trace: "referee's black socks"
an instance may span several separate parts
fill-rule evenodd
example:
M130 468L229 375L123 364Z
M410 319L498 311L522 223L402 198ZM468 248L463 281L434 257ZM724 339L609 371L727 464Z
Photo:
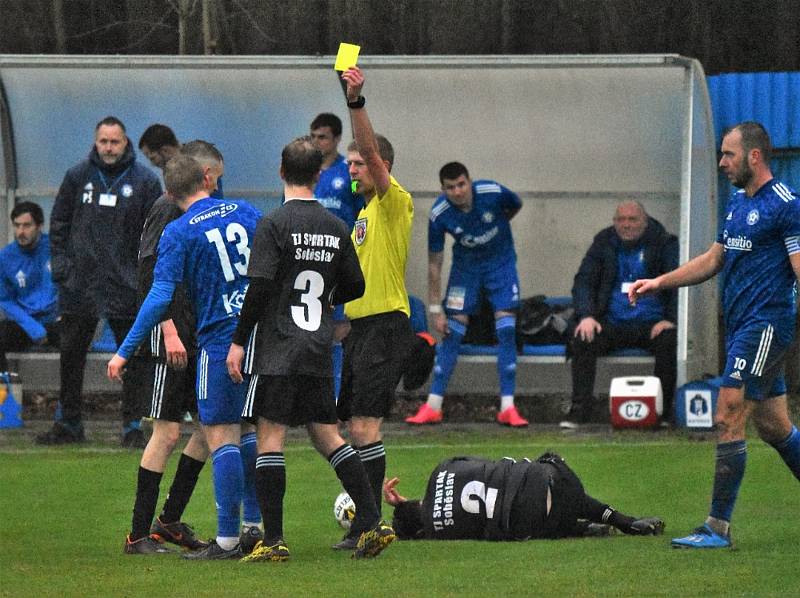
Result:
M378 441L370 444L358 447L353 447L357 450L366 471L376 501L376 505L379 515L381 512L382 490L386 469L386 454L384 445L382 441Z
M375 502L367 473L361 459L353 447L345 443L336 449L329 455L328 459L343 487L353 500L356 506L355 520L351 529L359 532L367 529L380 519L380 510L376 511ZM382 494L378 494L379 501Z

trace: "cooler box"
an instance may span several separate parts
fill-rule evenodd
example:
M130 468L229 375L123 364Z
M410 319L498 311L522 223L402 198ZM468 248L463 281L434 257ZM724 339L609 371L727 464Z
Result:
M610 419L613 428L649 428L657 426L663 410L663 401L661 384L659 378L652 376L628 376L612 378L609 394Z
M713 426L713 419L716 409L718 395L723 378L718 377L700 381L690 382L682 386L677 390L674 408L676 426L694 430L711 430Z

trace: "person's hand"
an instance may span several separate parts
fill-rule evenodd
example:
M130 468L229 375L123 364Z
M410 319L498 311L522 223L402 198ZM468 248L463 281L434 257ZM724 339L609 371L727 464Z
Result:
M164 341L167 354L167 365L172 368L177 370L181 370L186 368L188 360L187 352L182 342L177 334L170 334L164 333Z
M112 381L122 382L122 378L125 372L125 366L128 360L117 354L115 354L107 365L107 377Z
M590 343L594 340L596 334L602 332L602 327L600 323L591 316L587 316L580 321L574 332L574 337L579 337L582 341Z
M444 336L449 333L449 328L447 324L447 318L446 314L442 313L434 314L433 320L433 324L434 330L438 332L440 335Z
M662 320L653 325L650 332L650 340L654 339L664 331L670 329L676 328L675 324L667 320Z
M243 376L241 372L241 366L244 356L244 348L240 345L232 343L230 347L228 355L226 359L226 366L230 377L234 383L239 384L243 382Z
M333 338L335 343L340 343L349 333L351 329L351 325L349 320L344 320L340 321L334 321L334 329Z
M639 279L632 283L628 291L628 300L631 305L635 306L638 299L638 297L657 292L659 289L658 279Z
M392 506L396 506L399 504L407 501L408 500L397 492L396 487L399 482L399 478L395 477L389 480L384 479L383 488L383 498L386 503Z
M341 73L342 78L347 82L346 96L349 103L355 101L360 97L365 80L363 73L356 65Z

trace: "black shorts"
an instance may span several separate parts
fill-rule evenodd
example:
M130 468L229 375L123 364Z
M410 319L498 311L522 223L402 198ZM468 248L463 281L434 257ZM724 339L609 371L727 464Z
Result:
M247 413L248 419L260 417L276 423L288 426L297 426L312 423L333 424L337 422L335 395L332 378L297 375L293 376L280 376L258 375L251 414Z
M155 419L181 423L186 412L197 413L196 385L196 360L194 356L189 356L186 369L178 370L168 367L164 361L153 359L147 360L149 373L143 391L150 400L150 410L148 416Z
M414 335L407 316L402 312L388 312L351 321L351 331L344 340L344 355L341 387L337 409L338 418L345 421L354 416L375 417L380 418L388 415L394 403L395 394Z

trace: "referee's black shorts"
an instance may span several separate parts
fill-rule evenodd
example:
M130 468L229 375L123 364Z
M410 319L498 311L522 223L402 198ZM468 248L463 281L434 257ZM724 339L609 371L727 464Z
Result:
M346 421L355 416L383 418L388 415L394 403L395 393L414 336L407 315L402 312L389 312L352 320L350 332L343 342L344 355L341 386L337 410L339 419Z
M150 400L150 409L148 416L154 419L176 422L181 422L186 412L197 413L196 384L196 369L197 361L194 356L189 356L186 369L178 370L168 367L165 361L153 358L147 360L148 365L147 370L148 374L143 391Z

